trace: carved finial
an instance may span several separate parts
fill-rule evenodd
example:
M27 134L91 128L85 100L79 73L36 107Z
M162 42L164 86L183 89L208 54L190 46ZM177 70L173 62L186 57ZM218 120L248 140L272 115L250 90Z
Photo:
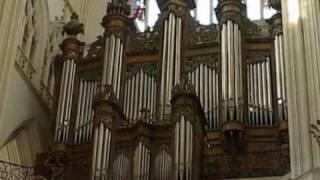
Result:
M68 34L70 36L76 36L81 33L83 34L84 32L84 26L83 24L79 22L78 17L78 15L74 12L71 16L71 20L66 24L65 24L63 28L63 32Z

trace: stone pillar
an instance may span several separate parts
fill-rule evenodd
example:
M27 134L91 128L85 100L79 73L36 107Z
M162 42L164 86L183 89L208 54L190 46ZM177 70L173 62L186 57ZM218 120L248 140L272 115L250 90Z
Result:
M174 133L174 152L174 171L172 179L179 180L187 180L200 179L203 149L202 148L204 144L204 132L205 118L204 113L202 109L201 104L197 97L193 86L188 83L187 80L182 80L182 82L173 88L172 94L173 92L173 97L171 101L172 105L172 120L175 124Z
M245 105L244 101L245 93L245 81L246 75L244 75L243 47L242 45L244 40L243 33L243 24L245 16L245 5L239 0L220 0L216 9L221 31L221 52L222 57L221 62L221 67L222 99L221 106L222 104L221 120L223 137L222 137L224 145L226 145L226 150L234 152L238 151L241 147L243 138L245 121L244 120L244 115L246 111L244 107Z
M292 179L306 179L311 180L320 179L320 155L319 146L316 141L312 136L310 132L310 125L313 124L315 125L320 118L320 79L319 72L320 68L319 63L320 55L319 51L320 47L320 34L319 30L320 24L320 6L318 0L282 0L283 29L284 35L284 51L286 68L285 69L285 75L287 79L288 112L290 147L291 169L291 175Z

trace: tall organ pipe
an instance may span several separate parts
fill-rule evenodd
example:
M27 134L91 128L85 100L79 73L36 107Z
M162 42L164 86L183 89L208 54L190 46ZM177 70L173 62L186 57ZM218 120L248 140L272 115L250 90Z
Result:
M59 99L58 104L56 120L55 139L56 142L62 142L67 143L68 139L69 129L71 118L71 113L73 96L72 94L74 86L75 73L76 69L76 64L74 59L68 59L63 62L60 90Z
M239 26L235 23L229 20L222 26L222 40L221 44L222 48L222 61L221 65L222 73L222 86L223 118L224 121L234 120L238 121L242 121L243 108L242 77L242 68L241 45L241 34Z
M171 94L172 87L179 83L180 79L181 67L181 48L182 26L182 19L174 14L175 13L170 13L168 17L164 22L164 37L162 55L162 69L161 76L160 99L160 109L161 119L163 119L164 115L168 113L170 104Z

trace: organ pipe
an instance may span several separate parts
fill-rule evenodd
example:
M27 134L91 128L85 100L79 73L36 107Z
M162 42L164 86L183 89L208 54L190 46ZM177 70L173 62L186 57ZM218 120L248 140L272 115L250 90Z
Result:
M164 114L168 113L168 107L170 106L171 92L173 86L179 83L180 79L181 67L181 48L182 26L182 19L174 14L175 13L170 13L167 20L164 21L164 37L162 55L162 68L161 77L160 100L161 118L163 120Z
M149 173L150 157L149 158L150 151L140 140L139 144L135 150L134 157L134 162L133 170L134 174L134 179L139 179L148 180L150 175Z
M149 111L150 115L150 117L145 118L147 119L142 119L143 121L150 124L155 113L155 106L156 100L155 102L156 86L156 80L154 76L147 73L141 68L140 70L133 75L129 77L128 78L125 82L125 92L123 93L127 94L126 101L127 101L124 105L124 111L126 116L130 121L131 125L132 124L136 123L139 118L141 118L141 110L145 109Z
M219 102L218 96L219 96L218 82L219 72L217 71L218 65L217 67L218 62L213 62L211 67L202 63L201 63L193 69L189 70L188 76L191 82L195 87L195 90L197 94L200 98L200 102L204 110L205 116L207 118L208 126L208 130L213 130L218 128L219 126L218 118L219 110L218 106Z
M192 178L192 173L193 169L192 165L193 159L192 160L193 146L193 128L191 123L182 115L179 120L180 121L176 123L175 132L175 164L176 170L175 175L176 179L182 180L183 179L191 180Z
M66 143L68 140L68 135L71 118L71 113L73 97L72 92L73 92L75 75L76 67L75 60L73 59L69 59L63 62L60 90L57 112L56 120L55 141L58 142L62 142Z
M222 35L221 39L222 39L221 43L222 49L222 61L221 65L222 73L222 88L223 112L224 121L233 120L242 121L242 113L243 115L242 108L243 104L242 103L243 99L242 88L242 68L241 45L241 34L239 26L235 23L229 20L222 26Z
M249 93L248 100L249 104L248 108L249 116L249 124L252 126L273 126L272 113L272 96L271 85L270 58L266 56L264 59L254 62L250 62L247 64L248 88L248 95Z

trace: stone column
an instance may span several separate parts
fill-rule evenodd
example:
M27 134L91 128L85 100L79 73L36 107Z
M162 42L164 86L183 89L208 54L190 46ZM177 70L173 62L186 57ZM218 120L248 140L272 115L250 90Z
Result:
M284 33L284 46L285 62L286 66L285 71L285 75L287 79L288 112L290 147L291 169L291 175L292 179L306 179L311 180L320 179L320 155L319 146L316 141L312 136L310 132L310 125L313 124L315 125L320 118L320 79L319 72L320 68L319 63L320 55L319 51L320 47L320 33L319 29L320 25L320 8L318 0L282 0L283 29ZM316 129L314 132L316 137L320 134Z

